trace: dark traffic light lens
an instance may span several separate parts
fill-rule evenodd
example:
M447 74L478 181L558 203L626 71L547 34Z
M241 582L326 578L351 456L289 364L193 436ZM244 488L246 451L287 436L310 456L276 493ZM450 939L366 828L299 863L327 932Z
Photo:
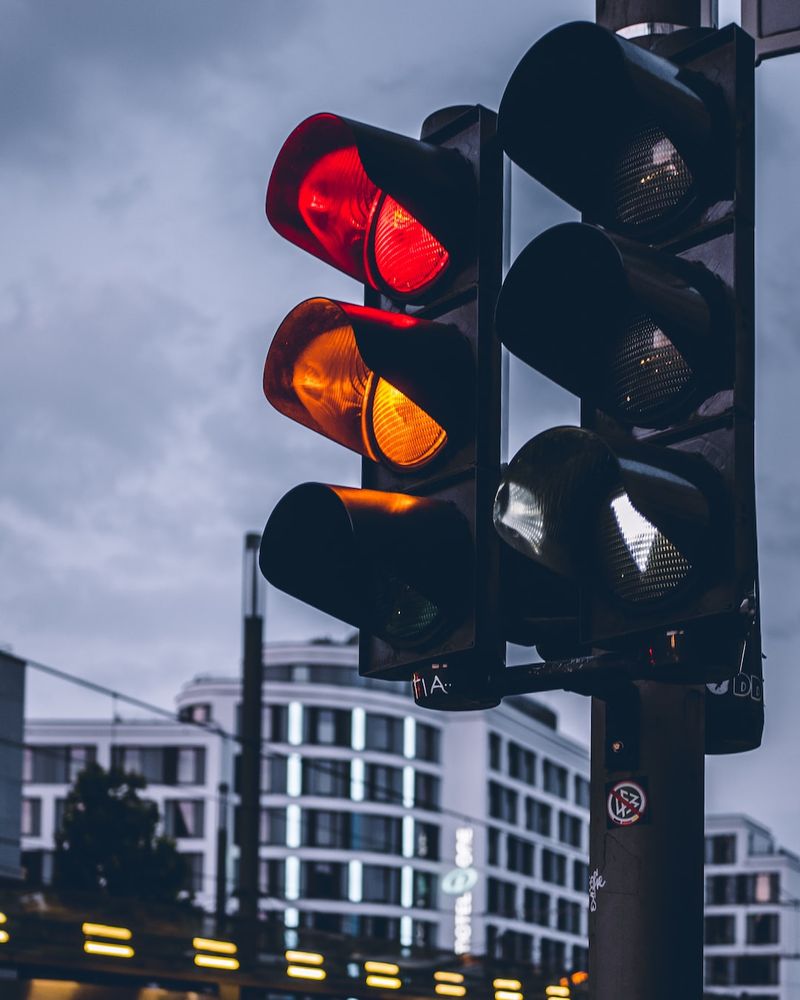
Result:
M657 426L667 420L690 401L697 389L697 380L694 372L680 352L653 319L645 315L638 315L630 321L621 337L613 347L609 361L610 384L607 406L624 420L638 426Z
M625 491L611 496L602 511L599 529L599 552L611 590L619 598L625 601L640 604L665 598L683 582L691 570L690 563L672 542L636 509Z
M439 277L447 267L450 258L446 249L429 230L394 199L388 195L383 198L377 211L372 235L375 266L381 281L393 291L403 294L409 294L422 291Z
M638 129L623 146L612 169L613 190L612 194L614 215L617 222L633 226L656 222L669 214L683 202L692 187L693 177L686 163L664 131L656 124L646 124Z
M427 640L436 632L443 623L444 617L439 607L408 584L392 576L376 578L375 585L375 603L376 627L381 635L392 645L403 646L412 646Z

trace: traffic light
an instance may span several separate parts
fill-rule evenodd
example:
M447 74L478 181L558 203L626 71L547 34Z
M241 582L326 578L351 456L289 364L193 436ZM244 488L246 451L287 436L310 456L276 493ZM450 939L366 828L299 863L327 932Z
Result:
M499 473L500 409L500 345L493 329L493 312L501 281L502 153L496 135L496 115L479 106L447 109L427 118L420 141L329 114L315 115L298 125L280 150L268 184L266 216L281 236L365 285L363 305L316 297L299 304L283 320L268 351L264 372L264 395L281 413L362 456L361 489L313 482L297 486L279 501L263 532L259 564L265 577L278 588L360 629L359 671L363 676L415 681L415 690L424 704L429 682L433 701L445 708L477 707L498 703L491 679L504 665L504 642L498 622L497 567L501 543L492 529L491 510Z
M567 655L576 649L622 651L663 678L710 682L734 674L759 640L755 611L757 572L753 467L754 353L753 311L754 115L752 39L734 25L720 31L691 31L651 39L649 50L592 23L563 24L534 44L512 74L500 105L498 128L504 150L515 163L582 213L583 222L562 224L540 234L519 254L503 285L496 311L497 334L513 354L581 398L581 427L550 429L529 441L509 463L495 500L494 523L504 542L536 567L543 601L555 580L574 584L580 600L574 629L563 627L554 644L542 628L547 655ZM569 603L561 622L570 623Z

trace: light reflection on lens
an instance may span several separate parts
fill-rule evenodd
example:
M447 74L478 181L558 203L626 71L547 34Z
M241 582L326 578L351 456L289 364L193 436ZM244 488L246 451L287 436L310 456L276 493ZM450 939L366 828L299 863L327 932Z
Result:
M625 492L615 495L604 508L599 527L600 552L611 588L617 596L625 600L639 603L663 598L683 582L692 568L690 563L674 544L636 509Z
M647 123L634 132L621 149L612 171L613 189L613 205L616 221L630 225L639 225L659 220L679 206L692 187L693 177L686 163L670 139L656 123Z

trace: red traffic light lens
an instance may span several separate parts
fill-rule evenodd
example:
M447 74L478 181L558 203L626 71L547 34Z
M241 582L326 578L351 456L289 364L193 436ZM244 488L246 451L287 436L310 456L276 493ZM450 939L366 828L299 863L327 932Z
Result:
M286 140L275 162L267 190L266 211L270 223L286 239L352 277L390 295L408 298L422 293L438 281L449 265L450 255L441 241L416 217L397 192L388 193L385 186L397 172L386 169L393 156L392 142L400 141L400 148L414 141L378 131L330 114L317 114L302 122ZM380 183L381 169L390 180Z
M316 239L330 263L346 273L358 277L363 271L364 243L369 220L379 194L378 189L370 181L363 169L356 147L352 145L325 153L311 165L299 185L297 203L300 214L309 231Z
M450 259L448 251L419 221L390 196L386 195L382 200L377 211L371 237L374 264L380 283L401 294L406 295L422 291L438 279L448 266Z
M289 313L277 331L266 360L264 372L264 393L274 407L292 419L377 462L384 462L401 469L417 468L434 458L447 444L447 433L437 421L396 387L370 369L365 363L357 344L353 322L378 324L383 328L412 326L418 322L413 317L317 298L302 303Z

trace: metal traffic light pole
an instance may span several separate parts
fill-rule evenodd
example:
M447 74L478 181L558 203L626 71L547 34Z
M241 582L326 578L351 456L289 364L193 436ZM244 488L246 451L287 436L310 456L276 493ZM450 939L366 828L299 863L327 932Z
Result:
M703 990L703 919L705 686L622 680L602 698L592 698L589 930L590 987L592 1000L617 1000L621 997L672 1000L676 997L701 998ZM596 0L596 23L647 46L647 36L667 34L684 27L716 26L716 0Z

